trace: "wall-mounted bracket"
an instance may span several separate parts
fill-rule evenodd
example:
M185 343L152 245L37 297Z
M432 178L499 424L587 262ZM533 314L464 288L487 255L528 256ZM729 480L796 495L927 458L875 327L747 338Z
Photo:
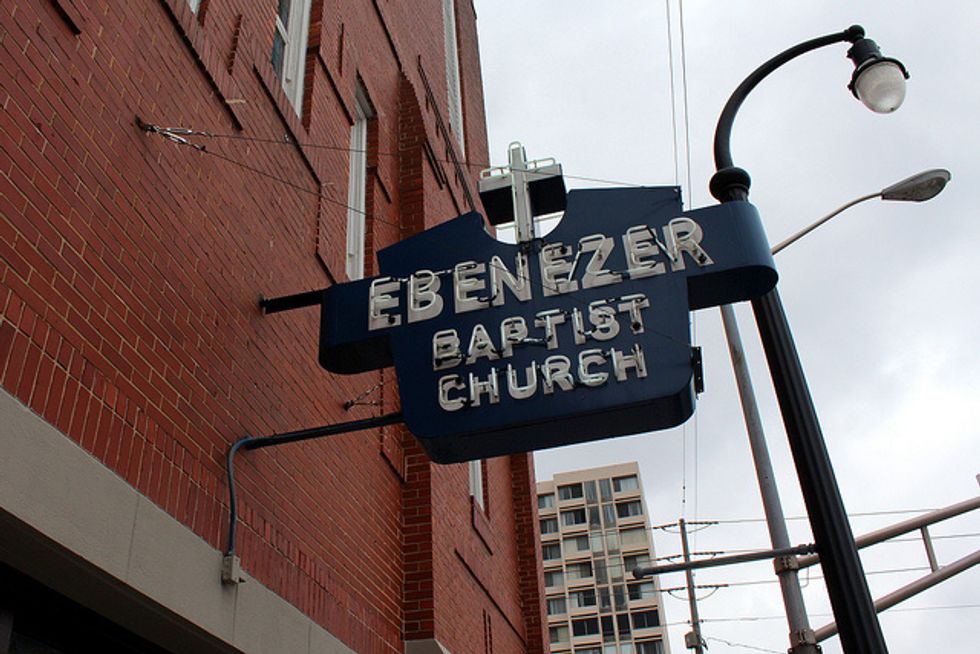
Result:
M259 301L259 305L264 314L269 314L317 305L321 303L325 289L317 290L271 298L260 297Z

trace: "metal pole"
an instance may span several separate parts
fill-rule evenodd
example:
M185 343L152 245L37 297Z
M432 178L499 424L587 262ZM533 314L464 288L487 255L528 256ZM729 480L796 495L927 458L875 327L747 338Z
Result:
M856 548L861 549L922 528L939 522L980 508L980 495L942 508L934 510L877 530L861 535L855 539ZM803 568L820 562L819 556L801 556L798 560L799 566Z
M773 289L763 297L753 300L752 304L794 460L814 537L825 573L825 580L834 614L839 625L842 647L847 654L884 654L887 650L820 427L792 335L777 290ZM863 28L854 26L842 32L817 38L792 47L775 56L751 73L735 90L723 109L715 132L714 151L717 170L710 183L711 194L722 202L747 200L751 180L746 172L733 166L730 144L731 131L736 113L748 94L767 76L782 65L807 52L839 42L854 42L865 37Z
M750 552L740 554L688 561L681 563L666 564L643 568L636 568L632 571L635 579L640 579L650 576L665 574L675 572L723 566L789 556L812 553L815 549L814 544L806 544L779 549Z
M875 601L874 605L877 612L883 611L976 565L980 564L980 549L925 576L890 593ZM838 632L838 624L833 622L814 631L819 642L825 640Z
M847 654L888 652L878 620L833 469L806 380L778 292L774 289L763 297L753 300L752 304L797 472L835 617L839 625L842 644Z
M721 305L721 314L739 395L772 547L776 550L790 547L790 541L759 411L734 311L730 305ZM791 654L816 654L819 650L807 617L805 605L799 583L795 556L787 555L777 559L775 565L790 632Z
M692 568L688 567L685 570L688 600L690 609L692 628L692 634L685 635L685 640L689 649L694 649L696 654L704 654L704 641L702 638L700 628L700 620L698 612L693 573ZM691 560L687 535L686 521L683 518L678 521L681 537L683 557L686 564L690 564ZM693 645L688 637L693 635L694 640Z

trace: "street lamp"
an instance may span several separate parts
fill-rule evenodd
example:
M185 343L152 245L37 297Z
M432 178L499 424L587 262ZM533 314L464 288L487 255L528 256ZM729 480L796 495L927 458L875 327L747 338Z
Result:
M752 304L771 375L824 574L828 592L844 650L848 654L883 653L887 650L849 524L812 400L778 291L774 289L764 296L753 300ZM731 131L735 115L748 94L764 78L784 64L801 55L821 47L843 42L852 43L848 56L856 64L849 88L867 107L879 112L895 111L904 99L907 72L900 62L882 56L876 44L865 36L864 28L853 26L846 30L807 41L786 50L766 62L747 77L735 90L723 109L715 132L714 151L716 171L709 184L712 195L722 202L747 200L750 184L749 173L733 165L730 145Z
M902 180L878 192L862 196L848 202L792 235L772 248L772 254L777 253L852 206L871 199L878 198L889 201L907 201L920 202L928 200L939 194L951 178L950 172L944 169L930 169Z
M722 305L722 320L735 377L771 543L774 550L785 550L791 546L762 423L734 311L730 305ZM900 181L880 191L862 196L844 204L796 233L771 249L775 254L854 205L878 197L884 200L921 202L933 198L941 192L952 176L945 169L931 169ZM790 654L817 654L817 636L809 625L795 565L783 563L776 568L790 632Z

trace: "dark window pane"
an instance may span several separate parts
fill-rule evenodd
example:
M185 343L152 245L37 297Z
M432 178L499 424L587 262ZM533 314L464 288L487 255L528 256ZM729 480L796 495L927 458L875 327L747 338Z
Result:
M599 592L600 610L603 612L611 612L611 597L609 587L600 587ZM610 625L612 620L611 615L608 619L610 620Z
M285 44L279 32L277 30L274 37L271 59L272 66L278 77L282 78L283 74L284 52Z
M288 26L291 7L291 0L280 0L279 4L278 13L279 18L284 26Z
M636 654L663 654L663 646L661 640L656 640L652 641L635 642L635 650Z
M615 505L611 504L604 504L602 508L604 524L608 528L616 526L616 512Z
M612 491L611 484L609 479L600 479L599 482L599 486L601 501L606 502L610 501L612 498Z
M658 612L655 610L650 610L646 611L641 611L632 613L633 628L638 629L656 627L660 625Z
M619 518L623 518L642 515L642 506L640 501L635 500L633 501L621 502L616 504L616 512Z
M630 615L625 613L616 615L616 620L619 633L621 636L631 634L630 621Z
M613 479L613 486L616 492L621 492L625 491L638 490L639 486L638 483L638 479L636 475L630 475Z
M595 558L593 562L594 564L594 570L597 583L602 584L608 583L607 567L605 559L601 558Z
M586 481L584 485L585 496L587 503L593 504L597 502L596 484L595 481Z
M589 528L595 530L601 529L601 525L599 517L599 507L588 507L589 524Z
M599 633L598 618L584 618L586 619L572 620L572 627L573 635L578 636L590 635Z

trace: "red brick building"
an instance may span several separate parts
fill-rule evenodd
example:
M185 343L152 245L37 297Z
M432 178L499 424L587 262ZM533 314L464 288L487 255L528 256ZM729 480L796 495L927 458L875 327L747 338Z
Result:
M5 0L0 7L0 599L0 651L42 651L307 652L546 652L533 470L529 456L504 457L475 464L435 466L399 425L238 454L235 465L239 516L237 550L247 583L221 583L221 564L229 518L225 456L239 438L374 417L398 408L393 371L339 378L319 368L315 357L320 313L314 308L263 316L258 299L304 292L371 273L376 250L477 206L475 178L488 159L474 10L470 0ZM137 118L151 125L192 129L171 138L141 128Z

